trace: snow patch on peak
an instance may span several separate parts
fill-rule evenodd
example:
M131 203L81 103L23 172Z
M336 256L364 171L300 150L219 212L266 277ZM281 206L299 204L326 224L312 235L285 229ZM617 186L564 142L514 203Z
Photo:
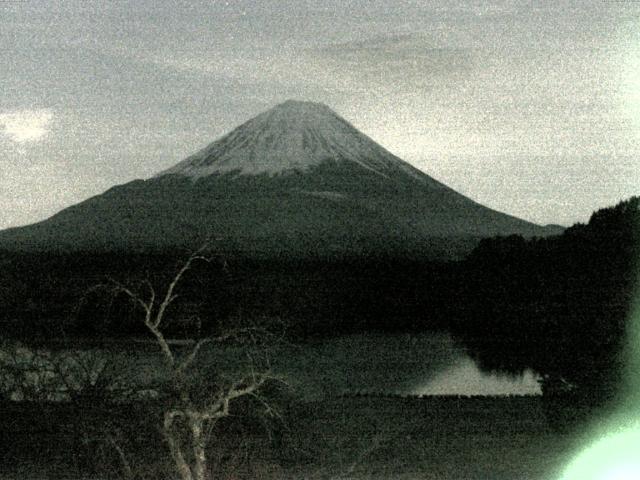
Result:
M275 175L293 171L303 171L327 161L350 162L386 177L390 171L401 171L416 178L427 177L383 148L358 130L322 103L288 100L258 115L190 157L158 175L177 174L198 178L217 173L232 173L251 175L265 174Z

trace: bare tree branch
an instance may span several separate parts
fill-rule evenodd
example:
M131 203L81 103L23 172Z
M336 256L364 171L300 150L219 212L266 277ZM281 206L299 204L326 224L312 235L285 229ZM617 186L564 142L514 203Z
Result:
M194 361L203 345L210 343L215 340L211 338L204 338L197 341L197 342L188 355L179 365L176 370L179 375L184 374Z
M194 339L184 354L167 340L165 331L171 306L179 296L177 291L185 277L196 261L211 262L210 258L205 255L206 245L192 253L177 271L165 289L157 291L148 279L142 282L137 289L110 279L109 284L113 292L125 295L144 312L143 324L152 335L161 350L166 372L166 394L161 431L181 480L208 480L206 447L211 429L222 418L229 416L232 401L244 396L257 397L256 392L268 382L279 380L271 373L268 355L257 353L253 355L248 349L265 349L265 339L273 340L267 328L257 326L223 329L220 335ZM235 381L218 382L216 386L207 382L199 383L198 370L194 368L204 347L211 344L223 345L229 341L235 341L245 345L248 368L247 374L235 375ZM259 397L260 402L268 408L267 403ZM124 453L115 448L121 458Z
M109 282L110 282L115 293L122 293L126 294L129 298L141 307L145 313L145 323L151 319L153 305L155 300L155 293L152 288L152 297L149 301L145 302L140 295L136 294L128 287L119 282L113 278L109 278Z
M163 354L165 361L169 368L173 369L175 365L175 357L163 333L159 329L149 322L145 322L145 324L149 330L154 336Z
M210 259L202 254L208 246L205 244L190 256L182 267L174 277L168 287L163 300L160 305L159 309L154 322L154 326L158 328L162 322L166 310L177 297L174 293L174 290L181 280L183 276L191 267L194 261L199 260L210 262Z
M132 469L127 457L123 449L119 443L115 439L111 434L107 434L107 440L115 450L121 463L124 476L125 480L134 480L135 476Z

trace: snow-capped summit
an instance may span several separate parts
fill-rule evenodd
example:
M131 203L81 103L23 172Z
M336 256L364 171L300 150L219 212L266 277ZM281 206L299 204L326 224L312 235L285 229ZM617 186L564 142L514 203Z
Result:
M158 175L177 174L198 178L216 173L263 174L275 175L294 170L303 171L327 161L350 162L382 175L391 170L395 171L402 170L413 175L417 173L412 167L386 150L354 127L323 103L288 100L258 115L193 155Z

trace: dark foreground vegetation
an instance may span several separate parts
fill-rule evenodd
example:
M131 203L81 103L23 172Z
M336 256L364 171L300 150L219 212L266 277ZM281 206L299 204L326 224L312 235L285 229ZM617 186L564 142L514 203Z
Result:
M380 397L349 397L308 403L289 402L282 410L282 420L267 424L240 407L236 415L226 420L212 437L208 452L212 462L211 478L232 479L273 479L390 478L456 480L511 480L515 479L542 480L553 478L575 449L578 432L560 432L548 421L540 397L437 397L415 398ZM80 410L68 404L33 405L22 403L2 404L3 478L123 478L123 454L137 478L171 478L171 463L161 446L153 416L137 416L135 406L114 408L93 404Z

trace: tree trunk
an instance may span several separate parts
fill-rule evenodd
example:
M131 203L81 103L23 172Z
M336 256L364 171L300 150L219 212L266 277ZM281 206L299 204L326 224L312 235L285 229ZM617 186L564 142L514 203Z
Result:
M172 427L173 426L174 414L171 412L166 412L164 418L163 433L169 447L171 455L174 461L175 466L180 476L181 480L194 480L194 477L190 467L185 459L178 439L176 438L175 433Z
M206 452L205 445L205 440L203 436L203 419L196 417L190 419L190 424L192 436L192 441L195 465L194 466L194 474L195 480L208 480Z

